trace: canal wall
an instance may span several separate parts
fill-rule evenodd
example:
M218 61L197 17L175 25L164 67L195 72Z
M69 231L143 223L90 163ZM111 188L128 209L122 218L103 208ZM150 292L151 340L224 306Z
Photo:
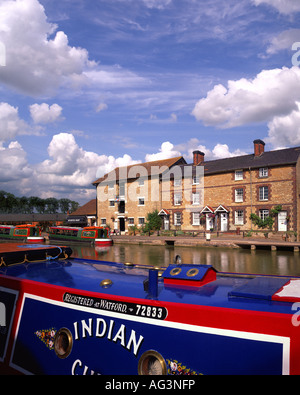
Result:
M158 236L128 236L122 235L114 236L112 237L115 244L124 244L147 245L164 245L187 247L191 246L194 247L206 247L239 248L247 248L252 250L261 249L265 249L273 251L280 250L288 250L296 252L299 252L300 248L300 242L296 242L275 240L268 240L264 238L245 238L237 236L217 237L211 237L210 241L203 238L183 236L170 237Z

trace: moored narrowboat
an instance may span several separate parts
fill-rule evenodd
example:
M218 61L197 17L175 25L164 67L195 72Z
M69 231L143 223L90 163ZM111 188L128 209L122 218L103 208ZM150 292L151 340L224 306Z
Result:
M246 374L300 374L300 322L299 317L300 295L300 278L241 275L226 273L219 273L210 265L172 264L165 268L156 268L126 263L118 263L71 258L69 248L53 246L38 246L14 246L18 251L18 261L8 259L14 251L0 251L0 372L32 374L114 375L142 375L165 374L175 375Z
M81 228L81 227L56 226L55 226L49 228L49 240L57 240L73 242L80 242L93 243L99 246L107 246L112 245L113 241L109 236L109 228L103 227L98 227L94 226Z
M45 241L45 238L41 234L41 228L34 225L28 224L26 225L18 225L14 226L6 225L0 225L0 239L12 240L25 241L29 243L41 243Z

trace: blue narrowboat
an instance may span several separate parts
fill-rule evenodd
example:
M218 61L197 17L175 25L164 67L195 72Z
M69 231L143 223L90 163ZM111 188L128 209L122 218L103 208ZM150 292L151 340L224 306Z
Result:
M211 265L171 264L165 268L146 267L140 264L99 261L72 258L70 248L61 246L25 245L1 245L0 254L0 372L29 374L112 375L177 375L296 374L300 374L300 279L292 277L244 275L217 272Z

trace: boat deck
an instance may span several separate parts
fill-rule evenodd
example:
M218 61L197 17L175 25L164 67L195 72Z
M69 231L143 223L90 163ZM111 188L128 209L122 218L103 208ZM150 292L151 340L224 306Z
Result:
M71 255L72 251L70 248L63 246L54 246L50 245L46 246L42 244L23 244L19 243L0 243L0 267L14 265L28 262L43 261L51 259L59 258L67 258Z
M230 273L218 273L211 265L171 264L166 268L156 268L139 265L81 259L68 257L69 251L60 252L62 247L30 245L2 245L0 254L4 260L17 254L27 260L23 263L8 265L0 264L0 300L6 305L8 331L0 340L0 370L2 359L7 367L26 374L84 374L88 371L104 374L147 374L148 363L155 357L164 372L172 373L173 361L184 364L188 372L195 374L300 374L299 354L300 346L298 323L292 308L294 302L300 299L300 279L276 276L237 275ZM52 257L37 262L35 257L48 255ZM101 350L102 359L96 351ZM62 259L55 259L59 253Z
M284 277L256 276L216 273L215 278L207 283L202 282L201 273L215 271L211 266L203 265L170 265L167 269L161 270L137 265L127 266L122 263L90 260L66 257L65 252L60 253L58 246L39 246L9 245L1 246L0 256L4 261L15 260L18 264L6 265L0 264L0 274L15 278L22 281L31 280L57 287L62 287L71 293L100 295L104 293L108 296L158 300L167 302L202 305L214 307L233 308L261 311L276 311L282 313L291 313L290 303L300 300L300 289L295 297L282 299L274 297L282 288L290 282L290 278ZM26 262L22 262L22 253L26 258ZM300 288L300 279L295 280ZM51 259L40 259L48 255ZM54 259L59 255L63 260ZM153 274L155 279L151 280ZM197 271L198 275L194 275Z

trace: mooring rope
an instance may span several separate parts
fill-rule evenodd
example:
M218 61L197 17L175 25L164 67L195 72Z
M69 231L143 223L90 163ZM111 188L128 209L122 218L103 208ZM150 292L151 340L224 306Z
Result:
M58 255L54 257L52 256L47 254L47 250L45 259L32 260L28 260L27 255L26 253L23 261L10 264L7 264L5 261L3 256L1 257L0 262L0 267L4 266L4 267L22 264L27 263L35 263L39 262L55 260L57 259L64 260L68 258L68 256L65 251L66 250L62 250L62 248L58 246L52 246L59 249L59 251ZM62 253L63 255L63 257L59 258Z

